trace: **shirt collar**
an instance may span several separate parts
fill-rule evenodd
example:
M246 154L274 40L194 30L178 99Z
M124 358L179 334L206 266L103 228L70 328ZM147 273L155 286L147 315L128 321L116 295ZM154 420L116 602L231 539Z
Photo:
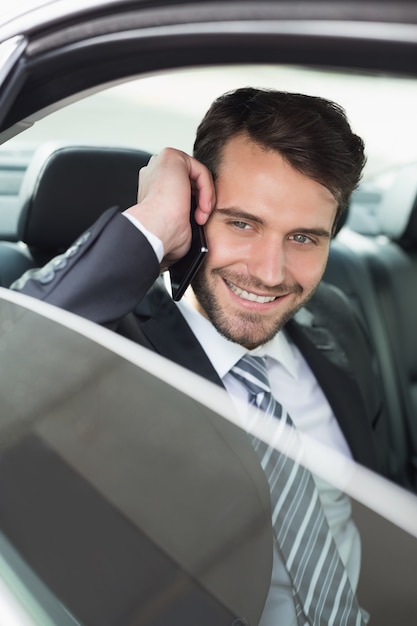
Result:
M276 360L284 367L295 380L298 376L298 367L292 344L284 331L277 333L273 339L251 351L238 344L228 340L219 333L209 320L192 307L186 300L183 299L176 304L193 332L202 346L221 380L239 360L247 353L257 356L267 356Z

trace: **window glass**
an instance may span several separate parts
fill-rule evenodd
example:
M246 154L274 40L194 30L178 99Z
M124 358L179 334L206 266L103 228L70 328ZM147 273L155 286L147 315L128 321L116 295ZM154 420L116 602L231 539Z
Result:
M365 175L369 177L393 165L417 159L417 144L409 139L417 132L417 94L416 81L410 79L316 70L300 67L253 66L213 67L183 70L139 78L110 88L72 103L36 122L34 126L5 144L2 148L32 147L47 140L133 146L153 152L169 145L191 152L197 124L214 98L228 90L243 86L267 87L327 97L341 104L346 110L353 129L366 140L368 160Z

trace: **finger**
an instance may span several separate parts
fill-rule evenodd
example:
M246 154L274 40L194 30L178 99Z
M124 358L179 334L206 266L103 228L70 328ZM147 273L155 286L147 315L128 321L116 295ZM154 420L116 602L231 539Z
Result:
M208 169L194 158L189 158L189 175L191 183L197 203L197 207L195 212L195 216L197 223L204 225L208 219L215 205L215 188L212 176Z

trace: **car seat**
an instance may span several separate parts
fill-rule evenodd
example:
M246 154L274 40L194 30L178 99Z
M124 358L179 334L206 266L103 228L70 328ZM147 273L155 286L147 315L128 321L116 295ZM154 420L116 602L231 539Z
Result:
M0 285L7 288L28 269L41 266L57 254L67 249L78 236L95 221L104 210L117 205L122 211L136 202L138 172L148 161L151 155L143 151L128 148L70 145L45 144L36 151L24 176L19 196L20 212L18 224L17 242L0 241Z
M353 303L366 329L373 348L381 380L387 418L388 434L393 452L392 462L399 466L391 469L400 476L404 468L413 488L417 488L417 164L412 164L401 169L392 185L384 195L377 212L378 235L370 237L356 232L345 226L332 243L325 279L342 289Z

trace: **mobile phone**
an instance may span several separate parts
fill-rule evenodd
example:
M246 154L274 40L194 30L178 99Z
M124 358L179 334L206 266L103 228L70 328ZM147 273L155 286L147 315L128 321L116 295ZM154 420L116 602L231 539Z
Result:
M176 301L180 301L191 281L200 267L208 251L205 235L203 227L197 224L194 217L195 203L193 202L190 214L190 218L192 233L191 247L185 256L175 263L170 266L169 270L170 276L172 297Z

